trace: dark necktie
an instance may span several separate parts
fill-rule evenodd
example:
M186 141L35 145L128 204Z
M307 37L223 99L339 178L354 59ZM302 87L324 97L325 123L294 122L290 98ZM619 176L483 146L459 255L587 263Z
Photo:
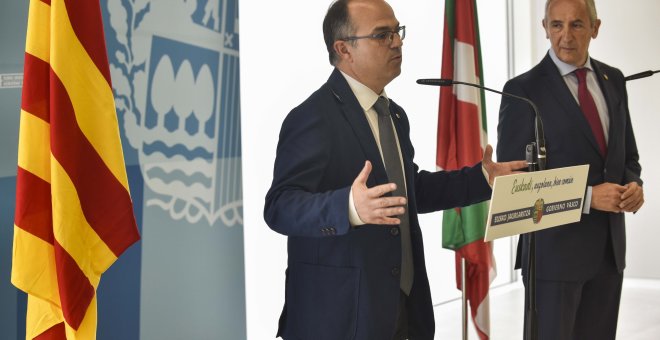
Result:
M601 155L605 157L607 153L607 146L602 125L595 102L587 86L586 76L587 70L586 68L581 68L574 71L578 80L578 98L580 107L590 126L599 147Z
M399 153L389 108L389 102L386 98L381 96L374 105L374 108L378 114L378 119L379 139L384 163L389 181L396 184L396 189L392 194L395 196L407 197L406 192L405 179L402 166L401 158ZM412 287L414 273L413 268L412 248L410 234L410 229L408 207L406 206L405 213L399 217L401 222L400 227L400 232L402 251L402 257L400 275L401 275L400 286L403 292L409 295Z

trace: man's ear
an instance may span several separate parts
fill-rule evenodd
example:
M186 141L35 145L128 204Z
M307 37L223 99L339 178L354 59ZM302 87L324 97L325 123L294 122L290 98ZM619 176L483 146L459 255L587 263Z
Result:
M599 29L601 24L601 20L597 18L594 24L592 35L592 39L595 39L598 35Z
M349 60L351 57L351 53L346 41L340 40L338 40L334 42L333 47L335 52L339 57L340 60Z
M546 20L544 19L542 19L542 25L544 29L545 33L546 39L549 39L548 29L546 25Z

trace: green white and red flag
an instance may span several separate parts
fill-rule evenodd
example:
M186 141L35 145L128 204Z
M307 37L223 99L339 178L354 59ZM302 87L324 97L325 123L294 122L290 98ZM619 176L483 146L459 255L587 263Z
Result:
M466 293L470 306L472 319L480 339L490 339L489 287L496 274L491 242L483 242L488 210L488 201L471 206L443 211L443 247L456 251L456 277L458 290L462 288L461 275L461 259L466 258ZM487 130L484 94L483 90L463 85L455 85L451 87L441 87L438 120L436 165L439 169L454 170L473 165L482 159L484 149L487 144ZM445 0L445 13L441 78L484 85L476 4L476 0Z

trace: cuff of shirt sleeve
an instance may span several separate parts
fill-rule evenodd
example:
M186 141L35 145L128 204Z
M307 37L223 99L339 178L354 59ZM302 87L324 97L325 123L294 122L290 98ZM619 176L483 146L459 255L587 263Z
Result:
M489 179L489 175L484 166L482 165L481 169L486 181L491 188L492 190L492 185L490 183Z
M582 212L584 214L589 214L590 212L590 208L592 196L592 186L587 186L587 190L585 196Z
M360 218L355 207L353 198L352 187L349 193L349 204L348 211L349 221L350 225L354 227L363 225L365 224Z

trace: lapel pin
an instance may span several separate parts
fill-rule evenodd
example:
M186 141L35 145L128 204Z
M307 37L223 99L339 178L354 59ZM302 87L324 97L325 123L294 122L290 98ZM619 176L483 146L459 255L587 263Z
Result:
M343 103L343 102L340 96L333 90L332 91L331 89L332 93L337 100L341 103Z
M395 113L396 116L399 120L400 118L400 117L399 113Z
M608 75L607 74L603 74L603 76L605 80L609 80Z

